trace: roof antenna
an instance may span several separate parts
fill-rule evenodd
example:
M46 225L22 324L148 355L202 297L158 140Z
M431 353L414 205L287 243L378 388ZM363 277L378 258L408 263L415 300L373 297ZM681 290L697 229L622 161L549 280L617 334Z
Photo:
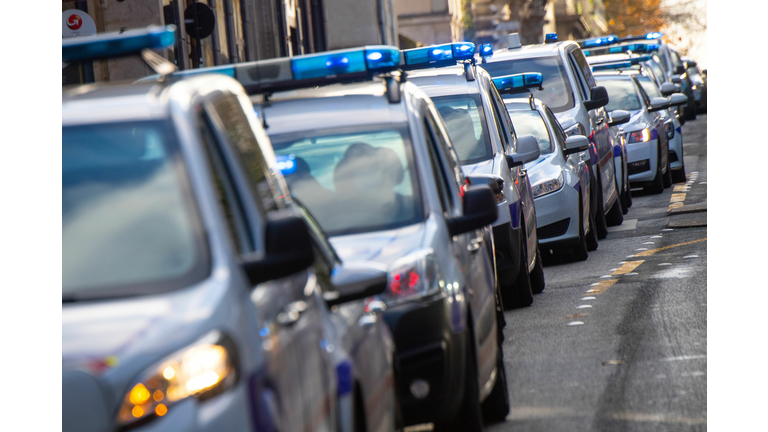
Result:
M469 61L471 62L465 62L464 65L464 69L465 77L468 82L475 81L475 74L473 66L474 61Z
M262 98L261 104L261 115L262 125L265 130L269 127L266 121L266 112L265 107L268 107L270 104L268 97L269 99L269 94L265 93Z

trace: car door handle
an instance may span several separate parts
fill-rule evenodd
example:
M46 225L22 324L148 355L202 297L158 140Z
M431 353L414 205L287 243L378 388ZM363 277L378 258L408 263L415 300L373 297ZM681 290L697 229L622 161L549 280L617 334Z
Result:
M468 251L473 252L474 252L478 251L481 247L484 240L483 237L478 237L470 240L469 244L467 247Z

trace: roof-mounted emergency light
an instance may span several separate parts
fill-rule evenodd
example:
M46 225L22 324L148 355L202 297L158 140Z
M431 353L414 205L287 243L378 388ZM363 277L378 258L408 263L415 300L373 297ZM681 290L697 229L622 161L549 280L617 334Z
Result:
M543 79L543 75L539 73L528 72L526 73L502 76L493 79L494 84L499 92L499 93L503 94L518 93L528 91L533 88L542 90Z
M547 33L545 36L545 42L546 44L558 42L558 35L555 33Z
M118 32L105 33L79 38L66 39L62 41L62 62L69 62L120 57L139 54L146 49L159 49L173 45L175 41L175 26L170 25L165 27L155 26Z

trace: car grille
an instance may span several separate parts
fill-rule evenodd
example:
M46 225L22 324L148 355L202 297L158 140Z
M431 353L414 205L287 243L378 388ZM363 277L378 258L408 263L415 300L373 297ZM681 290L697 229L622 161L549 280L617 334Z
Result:
M557 237L562 235L566 233L568 229L570 222L570 217L565 219L561 220L537 229L537 235L539 239L543 239Z
M646 171L650 170L650 161L647 159L639 161L628 163L628 174L631 175L640 173Z
M669 159L670 163L673 163L678 161L679 160L677 156L675 151L670 150L669 153Z

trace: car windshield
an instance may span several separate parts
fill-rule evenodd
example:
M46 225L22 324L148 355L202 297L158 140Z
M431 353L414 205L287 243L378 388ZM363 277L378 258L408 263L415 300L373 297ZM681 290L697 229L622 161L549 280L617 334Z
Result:
M574 107L573 92L563 64L559 57L542 57L536 58L518 59L486 63L479 65L493 77L530 72L537 72L542 74L543 78L542 90L535 89L531 90L535 98L542 100L555 113L563 112Z
M423 213L407 126L306 131L270 137L277 156L289 169L283 169L285 179L291 191L308 209L326 233L330 236L391 229L423 221Z
M185 286L200 280L208 274L208 256L200 221L170 126L164 122L153 121L62 127L62 297L82 298L155 293Z
M508 111L518 137L526 135L533 135L537 139L541 154L545 154L553 151L548 131L544 122L539 112L535 110L526 110L522 111Z
M462 164L471 164L491 159L493 154L487 131L487 126L480 96L476 95L468 95L437 97L432 99L446 125L450 139Z
M609 97L609 103L605 106L605 110L609 112L615 110L637 111L642 109L642 105L635 89L634 85L630 79L598 79L599 84L605 87Z
M638 81L641 85L643 89L647 94L649 98L662 97L655 83L651 79L651 78L646 76L638 75L637 78Z

